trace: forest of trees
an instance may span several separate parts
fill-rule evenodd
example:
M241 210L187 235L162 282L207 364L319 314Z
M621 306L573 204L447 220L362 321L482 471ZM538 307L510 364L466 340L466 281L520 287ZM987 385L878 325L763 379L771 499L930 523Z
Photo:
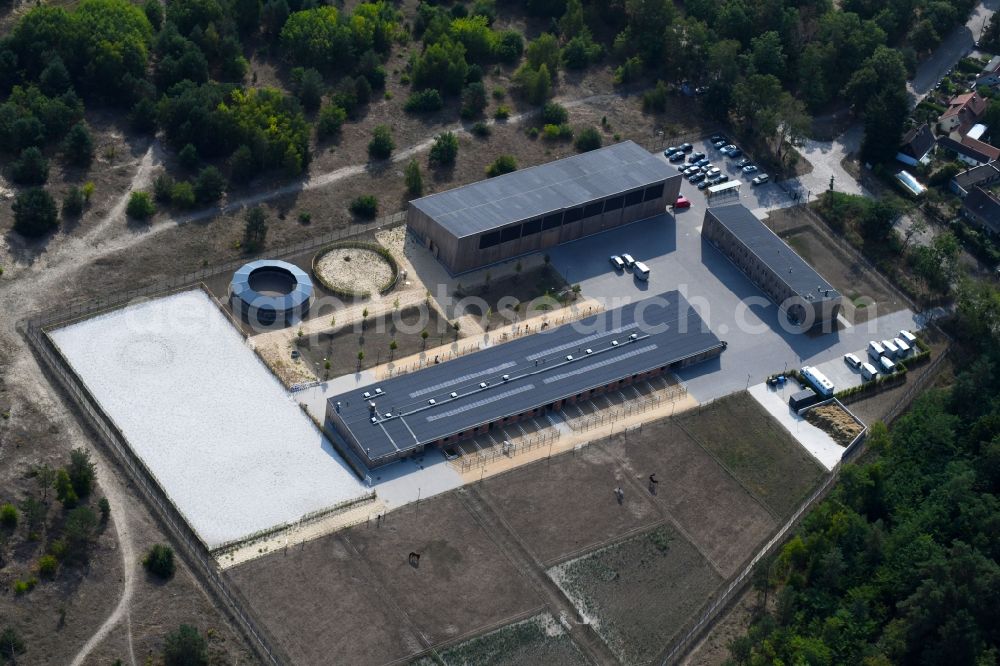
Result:
M707 87L704 111L732 124L784 164L790 146L808 130L811 117L846 101L866 123L865 159L876 161L892 156L907 112L905 81L920 57L931 50L953 26L964 21L974 0L845 0L836 5L830 0L525 0L418 3L415 13L404 17L396 2L363 2L349 9L312 0L167 0L134 4L124 0L85 0L69 6L38 5L21 15L0 42L0 149L14 164L26 149L37 148L49 156L60 151L68 163L87 168L66 143L72 129L78 134L90 132L83 120L86 105L117 107L136 132L161 131L190 171L211 163L237 184L267 172L297 177L310 165L311 113L319 140L335 138L346 122L361 117L370 101L384 94L386 63L395 48L408 48L410 55L399 78L412 89L404 108L413 113L433 112L458 97L462 118L477 119L488 104L483 78L495 67L508 67L513 91L529 104L541 105L557 93L560 70L579 70L598 63L611 68L618 83L650 88L644 109L663 109L667 85L687 80ZM285 91L256 86L247 68L250 55L286 65ZM535 18L530 36L498 24L499 7L506 15L522 13ZM27 181L39 181L39 172L28 169Z
M864 664L870 666L894 664L996 664L1000 655L1000 409L1000 291L987 283L966 283L961 290L953 332L959 341L954 365L962 369L950 388L928 391L889 430L876 423L867 442L870 453L862 462L843 466L838 484L828 497L808 514L797 534L780 550L770 565L760 568L754 584L761 595L777 594L772 611L758 614L748 633L731 643L732 660L738 664Z

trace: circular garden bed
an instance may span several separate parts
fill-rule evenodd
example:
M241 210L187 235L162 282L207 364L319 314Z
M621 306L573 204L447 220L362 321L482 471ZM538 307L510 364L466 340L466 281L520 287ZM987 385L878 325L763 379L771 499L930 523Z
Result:
M373 243L353 242L345 242L328 246L316 254L312 262L312 273L324 288L339 296L348 298L367 297L374 293L385 294L395 287L398 276L398 264L389 252L381 246Z

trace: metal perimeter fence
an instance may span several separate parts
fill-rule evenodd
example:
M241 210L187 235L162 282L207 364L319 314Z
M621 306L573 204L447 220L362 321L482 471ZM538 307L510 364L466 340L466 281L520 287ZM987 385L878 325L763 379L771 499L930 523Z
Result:
M401 211L366 224L356 224L295 244L244 257L169 279L160 283L137 289L126 289L104 297L98 297L82 303L57 308L30 319L27 325L43 328L58 323L66 322L120 307L136 299L146 298L197 284L218 275L234 271L246 263L260 258L284 259L337 242L397 225L405 221L406 211Z
M98 440L105 445L106 453L124 470L156 517L190 564L191 570L237 625L261 660L270 664L290 663L252 614L247 603L239 592L229 584L210 555L207 547L187 523L183 515L169 499L153 474L130 449L124 435L105 412L37 322L20 322L18 328L31 344L42 364L55 377L84 417L84 421L98 436Z
M705 606L703 612L694 620L688 623L688 630L670 648L661 662L665 665L675 663L675 660L685 655L695 641L716 617L721 612L726 608L747 581L756 565L762 560L770 556L782 543L789 532L814 505L823 498L835 484L843 463L859 455L862 447L852 444L844 458L836 465L824 481L796 511L793 515L772 537L739 574L719 595ZM950 347L944 349L927 367L919 379L907 388L882 420L889 425L897 419L917 395L933 378L938 367L950 351ZM695 409L700 411L710 404Z
M678 385L662 389L643 399L630 402L611 408L607 408L596 414L568 419L567 423L572 430L585 431L611 423L631 415L642 413L660 406L665 401L672 402L687 396L687 387Z

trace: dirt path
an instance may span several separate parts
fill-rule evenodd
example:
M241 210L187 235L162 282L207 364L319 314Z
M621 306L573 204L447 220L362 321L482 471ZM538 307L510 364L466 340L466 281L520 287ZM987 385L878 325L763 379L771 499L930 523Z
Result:
M100 486L112 507L113 521L122 559L123 575L123 590L119 602L111 614L80 649L71 662L71 666L80 666L92 650L99 645L118 624L124 619L126 623L127 641L129 653L129 660L132 666L137 665L133 647L130 611L134 592L137 561L125 511L126 501L118 484L109 474L100 474L104 470L99 469L99 480Z

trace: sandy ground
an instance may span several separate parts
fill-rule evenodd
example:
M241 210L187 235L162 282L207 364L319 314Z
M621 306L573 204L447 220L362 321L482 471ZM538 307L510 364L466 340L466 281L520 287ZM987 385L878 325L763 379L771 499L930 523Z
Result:
M376 294L392 279L392 269L386 260L375 251L357 248L335 248L326 252L316 263L316 270L326 283L336 288L350 292Z

